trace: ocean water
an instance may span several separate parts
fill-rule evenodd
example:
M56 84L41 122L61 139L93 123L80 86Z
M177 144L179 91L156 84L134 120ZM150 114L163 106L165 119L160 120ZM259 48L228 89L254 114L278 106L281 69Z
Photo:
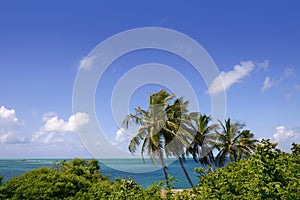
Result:
M104 159L99 161L101 174L105 175L109 175L110 179L112 180L116 178L131 178L139 184L144 187L149 187L152 183L157 182L164 180L163 171L159 169L152 171L153 168L158 168L160 167L159 163L155 164L148 160L144 163L139 159ZM32 170L32 169L44 166L51 167L54 161L59 161L62 159L33 159L23 160L0 160L0 175L4 176L4 182L14 176L18 176L25 172ZM184 188L191 188L180 166L179 160L169 160L168 171L177 181L173 182L175 189ZM193 168L202 166L198 163L194 163L193 159L187 159L185 165L186 168L195 186L199 181L198 174L194 172ZM145 173L141 173L144 171L149 171Z

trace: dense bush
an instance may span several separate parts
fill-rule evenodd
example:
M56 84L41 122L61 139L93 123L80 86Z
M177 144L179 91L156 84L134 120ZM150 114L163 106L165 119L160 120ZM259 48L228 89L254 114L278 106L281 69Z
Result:
M101 176L98 171L99 169L98 162L95 160L88 161L81 159L75 159L67 164L64 160L60 165L60 170L43 167L25 173L18 177L14 177L6 182L0 189L1 198L22 199L61 199L69 197L76 196L88 192L91 185L94 180L102 180Z
M132 180L118 179L114 181L109 181L107 177L103 177L99 172L100 167L97 160L91 160L89 161L81 159L75 159L69 162L64 161L57 163L51 168L42 167L25 173L18 177L13 177L0 187L0 199L160 199L160 185L155 184L151 187L147 189L144 189Z
M197 187L195 195L197 195L203 199L300 199L300 162L299 145L293 144L292 154L285 153L276 148L276 144L272 144L267 140L263 140L257 147L255 152L249 159L237 162L230 163L227 167L218 169L217 171L200 177L201 181Z

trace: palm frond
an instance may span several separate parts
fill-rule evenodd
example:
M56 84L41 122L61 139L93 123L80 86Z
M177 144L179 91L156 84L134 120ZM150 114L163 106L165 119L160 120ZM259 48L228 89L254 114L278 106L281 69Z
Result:
M139 115L142 115L145 119L150 120L151 120L150 116L149 116L147 111L144 110L139 107L135 108L135 109Z
M129 144L128 148L131 153L135 153L135 152L137 148L140 144L140 143L143 139L144 140L146 134L147 136L147 133L148 127L141 127L138 131L138 133L130 140L130 144Z

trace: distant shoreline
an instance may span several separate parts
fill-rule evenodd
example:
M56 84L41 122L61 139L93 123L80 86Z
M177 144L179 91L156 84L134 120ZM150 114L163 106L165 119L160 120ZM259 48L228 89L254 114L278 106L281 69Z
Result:
M142 160L138 158L134 158L126 159L125 158L119 159L114 158L112 159L99 159L100 171L104 176L108 175L112 181L116 178L123 178L127 179L131 178L137 183L146 188L150 186L154 183L157 183L164 180L163 173L162 175L160 163L153 164L150 159L146 159L146 163L144 165ZM64 160L68 161L73 159L63 159L59 158L45 159L14 159L0 159L0 175L4 176L4 181L8 180L14 176L18 176L24 173L37 168L42 167L49 167L54 166L55 162ZM168 166L169 172L174 178L178 180L173 182L175 189L184 189L190 187L183 173L179 163L176 158L169 161L176 161L169 164ZM192 159L187 159L187 167L190 174L194 173L193 169L200 166L199 163L195 163ZM127 168L133 172L128 172L115 169L114 166L118 167L120 164L123 168ZM199 179L196 175L192 177L194 183L197 183ZM149 170L146 173L145 170ZM109 165L105 164L108 163Z

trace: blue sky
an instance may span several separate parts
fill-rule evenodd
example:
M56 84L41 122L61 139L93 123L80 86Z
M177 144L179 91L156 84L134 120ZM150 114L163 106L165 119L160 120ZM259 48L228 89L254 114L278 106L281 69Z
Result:
M131 29L143 27L159 27L168 28L186 34L204 47L214 61L225 81L227 104L227 116L244 123L259 138L269 138L278 142L283 149L288 149L292 141L300 142L300 77L299 61L300 45L300 3L296 1L234 1L230 0L225 2L209 1L190 1L184 3L180 1L150 1L146 2L134 1L106 1L1 1L0 6L0 146L0 158L40 157L44 158L55 157L90 157L89 153L84 149L75 130L89 123L89 117L83 112L72 112L72 98L73 86L82 61L99 43L116 34ZM120 143L121 148L126 149L127 140L117 134L118 128L108 110L103 111L105 103L110 103L109 98L115 83L124 73L137 65L153 62L169 65L187 77L193 88L196 88L200 106L200 111L210 114L210 99L207 93L209 89L188 63L177 57L160 51L147 50L125 55L110 66L97 89L95 97L98 118L104 125L103 129L113 144ZM147 85L136 91L130 100L130 111L133 107L146 105L148 92L157 91L160 87L156 85ZM108 154L113 157L121 157L116 151ZM73 119L77 117L81 121L76 126Z

